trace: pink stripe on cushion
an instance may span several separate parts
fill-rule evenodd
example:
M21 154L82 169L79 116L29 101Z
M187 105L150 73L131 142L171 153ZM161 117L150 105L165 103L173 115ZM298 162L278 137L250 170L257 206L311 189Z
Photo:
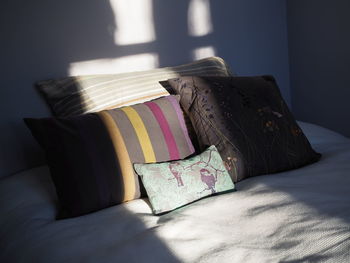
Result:
M143 103L148 106L152 112L159 124L166 142L168 148L169 154L171 160L175 160L180 159L180 156L179 151L177 147L176 142L173 135L168 123L161 109L156 103L152 102Z
M170 101L177 114L180 125L187 143L190 151L192 153L196 152L190 138L189 137L187 128L184 120L183 113L180 107L178 102L174 96L167 96L166 98Z

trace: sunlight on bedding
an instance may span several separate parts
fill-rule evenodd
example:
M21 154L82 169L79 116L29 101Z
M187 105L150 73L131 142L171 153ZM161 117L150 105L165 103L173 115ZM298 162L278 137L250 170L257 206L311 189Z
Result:
M208 47L202 47L194 49L192 53L192 58L195 60L197 60L209 57L214 56L216 55L216 51L214 47L210 46L206 46Z
M77 62L71 63L68 71L70 76L84 75L95 74L108 74L125 72L146 70L151 69L157 68L159 66L159 62L158 55L154 53L148 53L144 54L140 54L116 58L104 59L99 59L87 61Z
M310 184L299 192L299 188L303 188L303 182L298 186L291 184L294 180L294 176L286 177L281 179L277 176L270 175L264 178L266 183L262 182L259 177L241 182L241 189L236 192L203 199L164 215L161 217L151 216L151 210L147 203L142 199L126 203L124 206L129 213L137 217L151 233L181 261L196 262L203 260L207 262L214 261L218 257L224 262L245 262L242 258L249 258L248 262L255 262L256 258L274 258L277 263L294 252L296 258L323 254L334 255L333 244L338 244L340 252L345 250L348 234L344 226L348 225L347 221L329 214L330 210L326 210L327 205L317 202L318 198L313 200L318 191L310 191L311 196L304 196ZM286 179L289 183L283 184ZM275 184L276 178L279 183ZM314 181L311 177L310 182Z
M191 0L189 4L188 13L188 26L189 34L192 36L197 36L195 37L203 36L207 35L213 31L213 27L211 19L210 9L210 5L209 0Z
M153 5L152 0L110 0L111 7L114 13L116 28L114 34L114 40L117 45L128 45L133 44L146 43L151 42L155 40L155 34L153 18Z

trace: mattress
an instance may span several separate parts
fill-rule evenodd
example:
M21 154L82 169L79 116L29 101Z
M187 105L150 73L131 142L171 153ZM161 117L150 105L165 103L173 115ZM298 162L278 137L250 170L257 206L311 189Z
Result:
M0 262L191 262L312 262L316 261L329 262L350 262L350 140L336 133L312 124L299 123L316 151L323 155L319 162L299 169L281 173L253 177L238 183L236 192L210 197L161 216L153 216L148 199L139 199L83 216L64 220L55 220L59 207L47 166L42 166L13 175L0 180Z

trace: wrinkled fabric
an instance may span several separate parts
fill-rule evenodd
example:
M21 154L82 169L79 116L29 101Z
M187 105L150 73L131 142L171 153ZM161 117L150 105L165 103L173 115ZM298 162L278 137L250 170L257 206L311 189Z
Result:
M338 134L314 125L302 124L302 128L315 150L323 154L321 161L302 168L277 174L249 178L236 184L238 191L204 199L190 205L161 216L153 216L147 199L141 199L108 208L92 214L65 220L54 220L58 210L57 200L47 167L41 167L26 171L0 180L0 262L194 262L350 262L350 140Z

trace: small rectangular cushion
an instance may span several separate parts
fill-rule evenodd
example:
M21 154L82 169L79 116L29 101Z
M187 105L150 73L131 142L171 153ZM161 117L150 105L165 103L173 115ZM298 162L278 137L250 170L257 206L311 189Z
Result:
M180 207L207 196L215 194L234 190L235 187L215 146L211 146L201 154L190 158L186 160L182 160L169 162L148 164L133 164L137 173L141 178L147 192L152 208L153 214L160 214Z
M163 86L170 86L173 93L181 95L180 103L190 118L201 148L204 149L210 145L216 145L234 181L239 181L247 177L293 169L319 160L320 155L312 149L307 139L293 117L281 95L275 80L272 76L258 76L254 77L183 77L166 81Z
M87 113L139 103L170 94L158 83L158 81L181 76L195 75L224 76L229 76L230 72L226 64L222 58L216 57L210 57L187 64L178 66L161 68L144 71L116 74L76 76L57 79L51 79L37 82L36 85L50 107L54 115L60 117L72 116Z
M137 162L148 163L181 159L190 155L195 151L190 141L178 100L177 96L168 96L151 101L131 106L82 115L64 118L24 119L34 136L46 152L48 163L58 196L69 216L77 216L98 210L116 204L135 199L141 196L139 181L132 167L132 163Z

